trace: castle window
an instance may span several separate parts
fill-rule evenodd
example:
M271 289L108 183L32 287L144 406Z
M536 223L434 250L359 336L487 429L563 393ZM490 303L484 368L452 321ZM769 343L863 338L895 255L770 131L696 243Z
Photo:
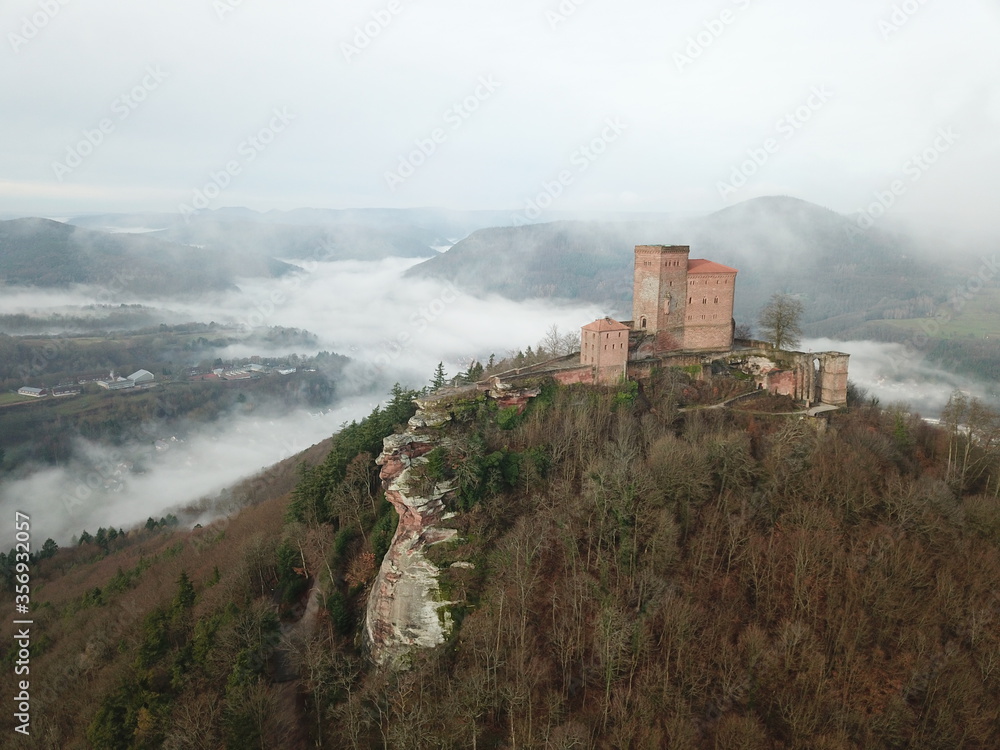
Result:
M716 296L714 299L714 303L717 304L719 303L719 297Z
M689 304L693 304L693 298L689 297Z
M703 300L703 304L707 304L707 297L704 297Z
M641 329L646 329L647 325L646 317L642 317L640 320L640 325Z

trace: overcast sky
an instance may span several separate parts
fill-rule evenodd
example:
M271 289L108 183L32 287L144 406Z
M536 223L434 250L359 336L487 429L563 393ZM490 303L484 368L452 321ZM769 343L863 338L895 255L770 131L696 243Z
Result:
M383 206L518 209L548 193L559 210L709 211L762 194L789 194L844 212L862 209L897 182L894 210L905 213L929 211L984 217L994 211L996 167L1000 165L1000 4L995 0L851 0L823 4L788 0L727 0L709 3L579 0L363 0L358 2L233 0L176 0L157 4L106 0L9 0L0 12L0 128L0 212L60 216L89 211L176 210L202 190L209 208L242 204L256 209ZM926 151L933 164L910 161Z

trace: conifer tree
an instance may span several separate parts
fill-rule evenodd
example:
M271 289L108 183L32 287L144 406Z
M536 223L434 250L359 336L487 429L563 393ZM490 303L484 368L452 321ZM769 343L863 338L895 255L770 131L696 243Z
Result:
M437 389L445 385L446 379L446 373L443 366L443 362L439 362L435 370L431 383L431 389Z

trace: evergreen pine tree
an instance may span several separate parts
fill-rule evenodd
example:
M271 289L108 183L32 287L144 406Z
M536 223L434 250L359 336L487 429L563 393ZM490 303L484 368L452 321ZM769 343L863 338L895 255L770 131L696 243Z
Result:
M435 370L431 383L431 388L436 389L441 388L446 383L446 373L443 366L443 362L439 362Z

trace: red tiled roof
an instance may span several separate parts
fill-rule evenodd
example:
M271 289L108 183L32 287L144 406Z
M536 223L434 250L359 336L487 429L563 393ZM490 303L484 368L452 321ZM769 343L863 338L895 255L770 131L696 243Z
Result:
M738 273L737 269L732 268L715 262L704 259L689 259L688 264L688 273Z
M625 331L630 330L629 327L618 321L613 320L607 317L583 326L584 330L601 332L614 331Z

